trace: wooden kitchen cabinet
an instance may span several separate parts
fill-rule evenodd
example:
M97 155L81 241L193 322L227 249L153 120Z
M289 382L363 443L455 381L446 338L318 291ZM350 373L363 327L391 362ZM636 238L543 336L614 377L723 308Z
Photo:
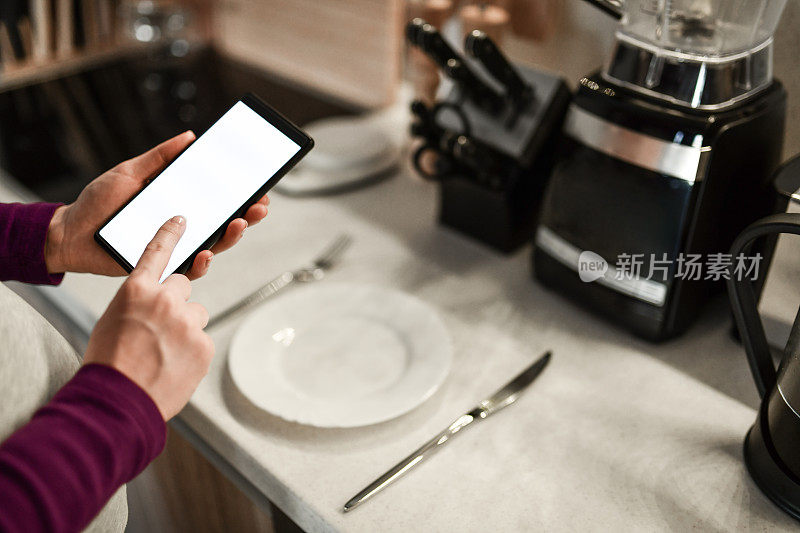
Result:
M167 444L164 451L150 466L160 486L160 490L168 515L169 526L173 531L199 533L225 531L234 531L258 533L271 533L275 531L272 518L248 499L239 489L210 463L181 436L174 430L168 432Z
M362 108L378 107L393 101L400 77L404 0L161 0L155 3L170 7L178 3L187 7L191 15L193 36L211 43L223 54L319 92ZM12 0L28 7L17 21L0 21L0 90L36 83L113 60L142 48L143 43L134 42L121 23L120 13L131 11L136 0L81 0L82 8L75 10L70 0ZM12 52L12 37L17 35L26 49L24 57L17 57ZM80 28L81 42L76 42L73 29Z
M225 0L216 6L213 15L214 43L224 53L340 99L366 107L376 107L392 101L399 82L404 4L403 0Z

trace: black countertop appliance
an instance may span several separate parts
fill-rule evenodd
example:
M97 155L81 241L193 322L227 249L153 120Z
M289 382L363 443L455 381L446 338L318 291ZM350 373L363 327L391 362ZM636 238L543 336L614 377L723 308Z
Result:
M660 340L677 335L689 326L708 296L723 287L731 242L748 224L776 210L771 178L780 162L784 133L786 95L781 83L772 77L772 37L786 0L742 2L678 0L654 2L648 0L592 1L620 19L614 49L606 68L583 78L566 117L558 159L545 196L534 245L534 270L536 279L647 339Z

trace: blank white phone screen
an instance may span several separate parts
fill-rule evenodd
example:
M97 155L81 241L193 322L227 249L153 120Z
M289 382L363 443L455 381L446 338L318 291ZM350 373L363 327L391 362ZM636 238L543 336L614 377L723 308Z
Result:
M187 224L186 231L175 248L161 280L171 274L271 177L302 148L242 102L238 102L157 177L100 231L101 236L132 265L137 264L147 245L164 222L176 215L185 216Z

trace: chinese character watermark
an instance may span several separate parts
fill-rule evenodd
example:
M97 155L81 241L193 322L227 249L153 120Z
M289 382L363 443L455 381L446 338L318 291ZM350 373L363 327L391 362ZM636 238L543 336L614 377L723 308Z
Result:
M578 258L578 271L580 279L585 282L591 282L604 278L620 281L649 280L666 281L670 278L697 281L703 280L716 281L734 279L739 280L748 279L754 281L758 279L761 262L763 258L760 253L751 256L739 255L734 257L726 253L711 253L704 257L700 254L679 254L671 260L666 253L658 254L633 254L623 253L618 255L613 267L600 255L590 251L583 251Z

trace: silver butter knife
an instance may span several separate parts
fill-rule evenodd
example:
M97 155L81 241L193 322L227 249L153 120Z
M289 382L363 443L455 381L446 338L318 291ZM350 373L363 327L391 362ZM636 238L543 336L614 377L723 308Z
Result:
M447 442L460 431L477 421L485 419L505 407L515 402L523 391L527 387L534 381L547 365L551 357L552 352L548 351L541 357L504 386L488 398L482 401L474 408L454 421L448 428L438 434L373 482L347 502L344 506L343 511L348 512L361 504L407 473L410 469L435 453Z

